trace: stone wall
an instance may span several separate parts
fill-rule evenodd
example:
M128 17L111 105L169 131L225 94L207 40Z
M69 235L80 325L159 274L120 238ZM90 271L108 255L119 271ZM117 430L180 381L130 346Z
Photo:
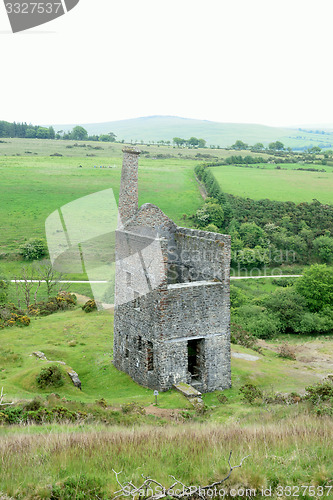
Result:
M156 206L148 203L137 209L137 165L138 153L125 150L120 195L119 208L122 224L116 234L116 279L114 337L114 365L131 376L136 382L151 389L168 390L176 383L183 382L192 383L201 393L231 387L230 354L230 236L178 227Z

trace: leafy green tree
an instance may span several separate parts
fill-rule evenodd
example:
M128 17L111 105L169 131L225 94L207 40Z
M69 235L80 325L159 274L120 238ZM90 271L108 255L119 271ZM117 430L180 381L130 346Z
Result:
M55 132L53 127L51 125L48 130L49 134L49 139L55 139Z
M284 144L282 142L278 141L274 142L271 142L269 145L269 149L273 151L284 150Z
M265 247L268 243L267 236L264 230L257 225L256 223L252 222L242 223L239 229L239 233L241 238L244 243L244 247L253 248L258 245Z
M248 144L247 144L240 140L238 140L230 147L233 149L240 150L244 150L248 149Z
M224 213L223 209L221 205L217 203L211 203L209 202L204 204L204 206L196 212L196 219L200 227L205 227L209 224L213 224L219 228L222 228L224 220Z
M36 138L36 129L33 127L28 127L26 131L25 137L28 138Z
M72 131L70 134L70 138L74 140L87 140L88 136L88 134L86 130L81 126L76 126Z
M21 246L19 253L23 256L25 260L29 260L29 261L41 259L42 257L46 256L48 251L47 249L47 245L45 240L40 238L36 238L30 240L26 243Z
M37 138L42 139L48 139L49 137L49 129L44 127L38 127L36 135Z
M108 142L115 142L116 138L116 135L113 133L111 132L107 134L103 134L99 136L99 141Z
M296 290L306 299L309 309L314 312L319 311L327 307L333 307L333 269L328 267L324 264L316 264L305 270L303 275L296 283Z
M206 141L203 139L198 139L198 147L201 148L205 148L206 144Z
M257 142L259 143L254 144L254 145L251 149L254 151L260 151L264 150L264 146L263 143Z
M191 137L187 142L189 146L194 147L198 146L199 142L199 140L195 137Z
M184 145L186 141L183 139L178 137L174 137L173 139L173 143L178 147L180 147Z
M278 289L271 294L260 300L260 304L264 305L268 311L275 314L279 319L281 323L281 330L284 332L297 332L300 323L306 311L306 306L307 304L305 298L301 295L292 287L286 287L288 288Z
M312 146L314 147L308 148L308 153L313 154L320 154L321 152L321 148L317 146Z
M320 258L321 261L327 263L331 263L333 260L333 238L328 236L320 236L313 241L313 246L316 256Z

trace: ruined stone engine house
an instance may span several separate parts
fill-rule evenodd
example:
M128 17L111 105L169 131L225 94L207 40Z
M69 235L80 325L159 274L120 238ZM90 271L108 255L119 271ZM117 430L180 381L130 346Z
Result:
M189 383L202 393L229 388L231 384L230 355L230 236L179 227L155 205L145 204L138 209L138 162L140 151L129 148L123 150L124 154L119 201L119 224L116 233L116 274L114 340L114 365L131 376L134 381L149 388L164 391L179 383Z

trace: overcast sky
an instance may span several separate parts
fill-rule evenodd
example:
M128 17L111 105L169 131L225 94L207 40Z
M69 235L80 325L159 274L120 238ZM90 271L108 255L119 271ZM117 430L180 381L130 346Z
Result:
M78 6L64 16L33 30L11 35L4 4L0 4L1 75L0 80L0 119L40 123L84 123L110 121L149 115L171 115L225 122L260 123L270 125L320 124L333 123L332 76L332 32L333 0L125 0L80 0Z

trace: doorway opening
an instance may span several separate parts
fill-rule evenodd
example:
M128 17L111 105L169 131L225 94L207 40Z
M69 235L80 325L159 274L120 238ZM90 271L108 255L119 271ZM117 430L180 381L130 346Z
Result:
M203 355L203 345L204 339L194 339L188 341L188 370L192 377L192 382L200 382L202 378L203 358L202 353Z

